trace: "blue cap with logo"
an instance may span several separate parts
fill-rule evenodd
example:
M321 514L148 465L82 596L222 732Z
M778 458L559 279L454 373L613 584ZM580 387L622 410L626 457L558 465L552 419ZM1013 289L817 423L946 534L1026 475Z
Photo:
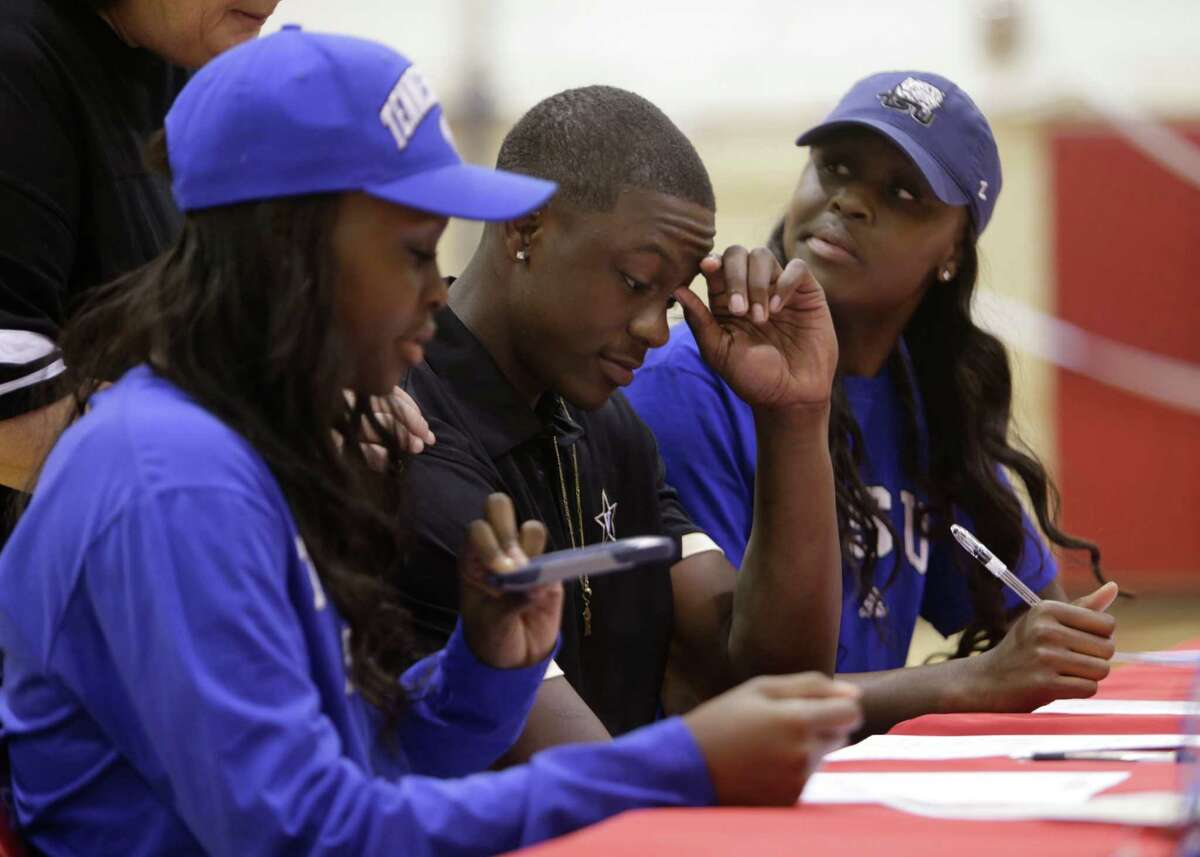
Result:
M969 207L976 235L983 232L991 216L1002 182L998 150L989 123L968 95L950 80L938 75L915 70L874 74L856 83L822 122L798 137L797 145L810 145L834 127L854 124L872 128L897 144L921 171L938 198L948 204Z
M557 189L553 182L464 163L455 148L443 110L426 81L408 59L382 44L350 37L311 33L290 25L279 32L235 47L206 64L186 85L166 117L167 146L177 204L185 211L256 200L329 192L360 191L393 203L436 214L482 220L506 220L522 216L543 204Z

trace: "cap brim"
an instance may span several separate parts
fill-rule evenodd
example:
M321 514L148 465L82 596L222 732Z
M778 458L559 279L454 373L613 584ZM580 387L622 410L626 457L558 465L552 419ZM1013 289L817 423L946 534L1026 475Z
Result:
M935 194L941 201L951 205L966 206L970 204L970 198L955 182L944 168L913 138L893 125L868 118L846 117L818 125L802 134L796 141L797 146L811 145L829 131L846 126L861 126L871 128L894 142L917 166Z
M437 168L391 182L364 187L363 191L380 199L439 215L486 221L504 221L523 216L545 203L557 190L557 183L519 174L461 163Z

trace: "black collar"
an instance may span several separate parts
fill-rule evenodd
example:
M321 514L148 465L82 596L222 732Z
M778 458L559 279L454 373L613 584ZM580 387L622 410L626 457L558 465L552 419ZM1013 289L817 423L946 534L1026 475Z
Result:
M561 447L567 447L583 436L584 430L575 418L569 405L564 407L559 396L548 391L532 409L503 374L490 353L462 321L446 305L436 316L437 333L426 349L426 361L435 374L444 382L450 395L457 401L472 433L481 441L490 457L495 460L538 436L557 436Z

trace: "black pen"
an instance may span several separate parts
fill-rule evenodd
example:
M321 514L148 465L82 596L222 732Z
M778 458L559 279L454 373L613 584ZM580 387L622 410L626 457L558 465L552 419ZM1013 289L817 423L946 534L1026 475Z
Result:
M1028 757L1031 761L1091 761L1122 762L1178 762L1187 761L1191 755L1186 748L1169 749L1090 750L1035 752Z

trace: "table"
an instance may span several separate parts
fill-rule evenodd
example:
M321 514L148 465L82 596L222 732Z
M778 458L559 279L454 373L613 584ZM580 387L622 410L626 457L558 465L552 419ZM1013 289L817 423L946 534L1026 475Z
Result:
M1102 824L1043 821L949 821L912 815L878 805L820 805L773 809L712 808L643 810L624 814L587 829L520 852L527 857L639 857L653 855L752 855L756 857L877 854L892 857L1045 857L1169 857L1174 854L1179 835L1170 831ZM923 716L897 725L894 733L935 735L970 734L1174 733L1180 730L1180 717L1043 714L958 714ZM1131 699L1186 699L1194 672L1188 669L1131 665L1118 667L1100 686L1099 697ZM1129 770L1130 777L1104 794L1178 788L1179 766L1166 764L1058 762L1041 764L1054 771ZM998 757L943 761L872 761L828 763L824 771L980 771L1027 770L1028 762ZM1179 648L1200 648L1199 639L1180 644Z

